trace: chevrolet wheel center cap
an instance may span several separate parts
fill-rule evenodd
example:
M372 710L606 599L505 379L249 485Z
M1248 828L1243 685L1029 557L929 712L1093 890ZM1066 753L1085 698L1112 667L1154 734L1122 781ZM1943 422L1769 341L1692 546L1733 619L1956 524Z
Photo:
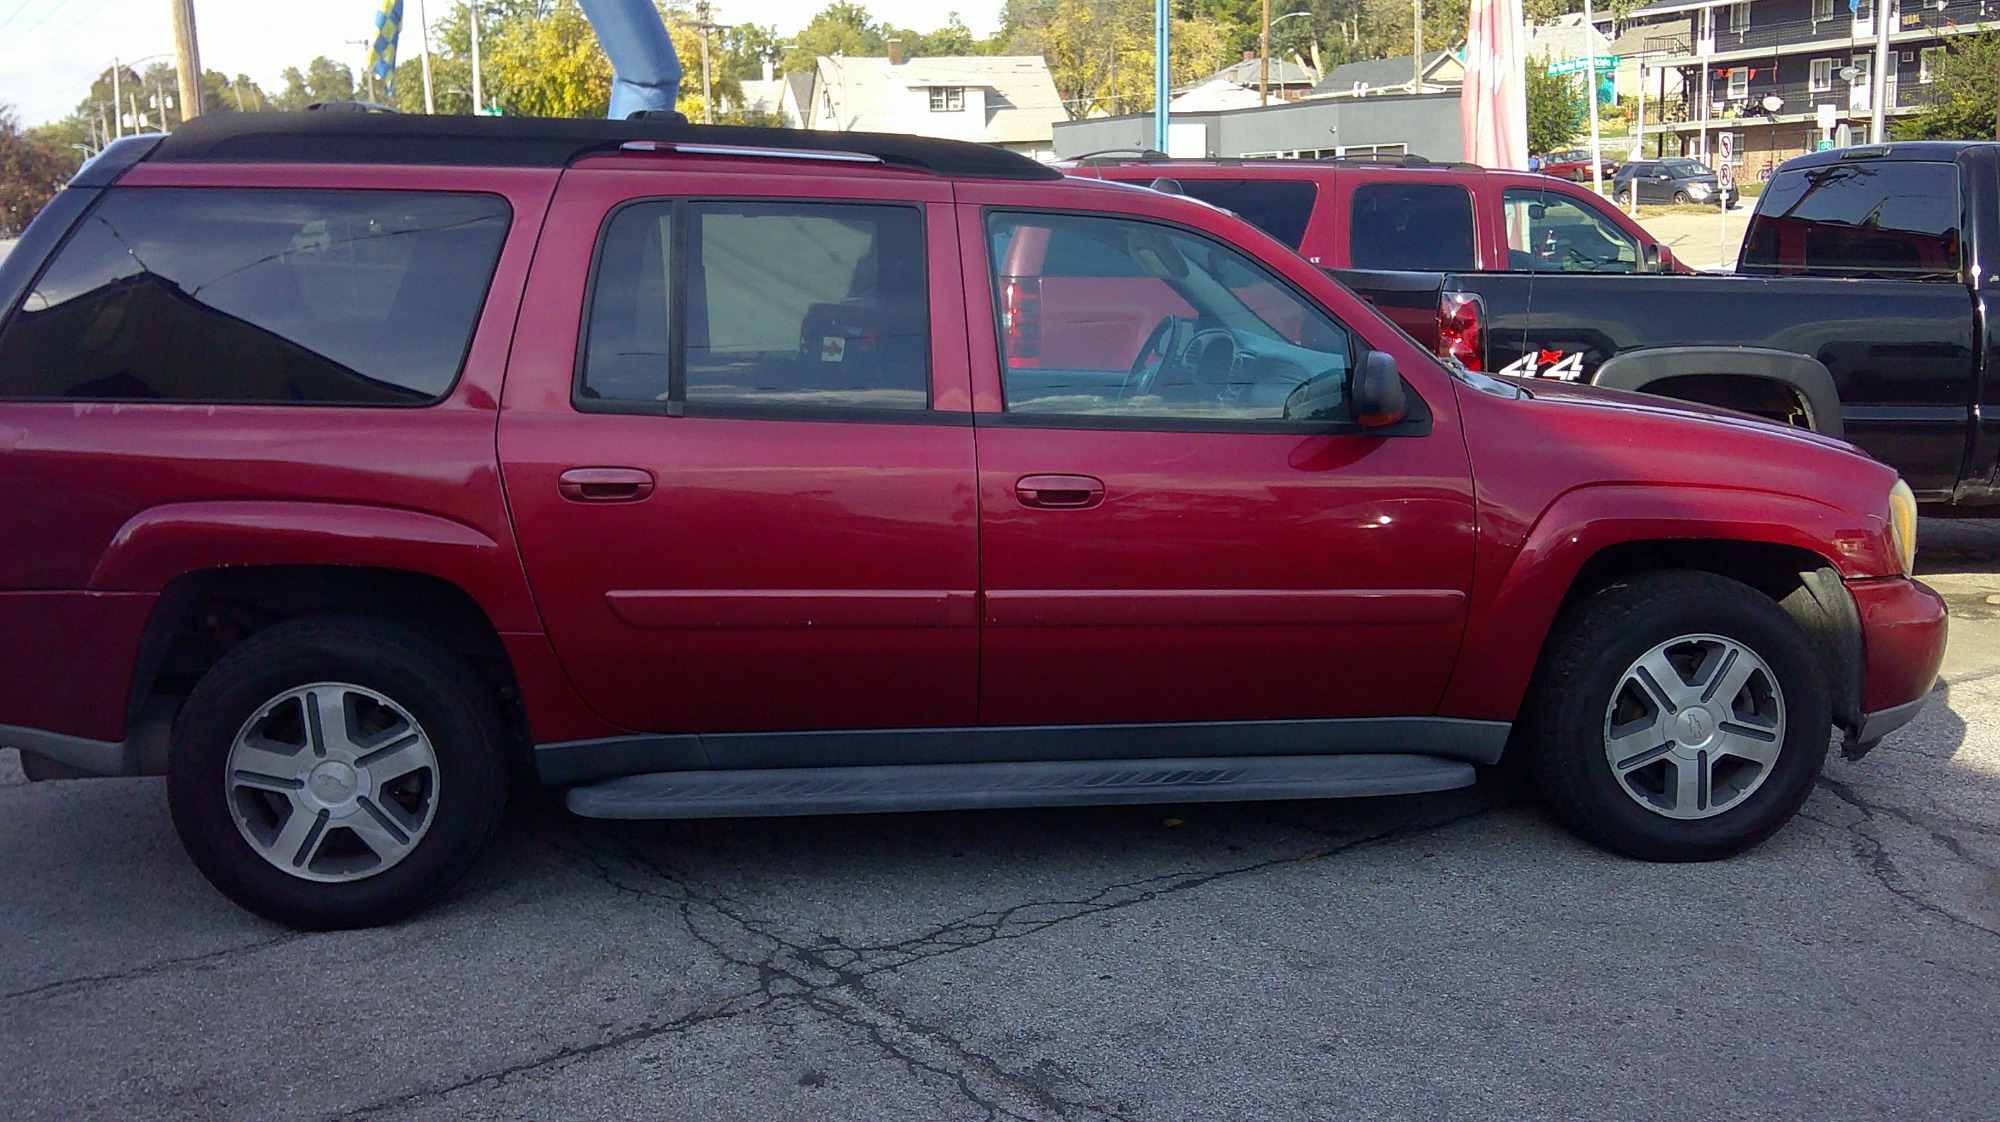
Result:
M312 794L323 803L334 804L345 802L354 795L356 787L356 774L354 769L346 763L329 759L313 769L308 780L308 786Z
M1683 747L1696 748L1705 746L1713 737L1716 731L1716 720L1704 708L1690 708L1678 714L1675 725L1676 739Z

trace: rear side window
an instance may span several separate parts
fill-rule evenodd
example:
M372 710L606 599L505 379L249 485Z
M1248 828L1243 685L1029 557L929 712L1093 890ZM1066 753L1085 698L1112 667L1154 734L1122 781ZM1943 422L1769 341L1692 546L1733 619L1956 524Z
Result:
M1356 269L1448 271L1476 269L1473 206L1470 193L1463 187L1447 184L1411 183L1366 183L1354 189L1350 220L1350 265Z
M1301 246L1317 195L1317 186L1312 181L1263 179L1247 180L1189 179L1176 180L1187 195L1231 211L1295 250Z
M620 209L606 229L592 290L579 399L630 402L683 402L690 407L925 410L929 405L928 302L922 216L909 206L802 202L677 202L660 199ZM678 283L683 307L677 312L672 302Z
M1960 208L1957 167L1948 163L1872 160L1782 171L1771 180L1750 226L1739 272L1804 272L1836 276L1929 275L1954 278L1960 269Z
M494 196L415 192L134 188L111 191L71 235L0 335L0 397L16 399L414 405L440 400L457 378L508 227L508 204Z

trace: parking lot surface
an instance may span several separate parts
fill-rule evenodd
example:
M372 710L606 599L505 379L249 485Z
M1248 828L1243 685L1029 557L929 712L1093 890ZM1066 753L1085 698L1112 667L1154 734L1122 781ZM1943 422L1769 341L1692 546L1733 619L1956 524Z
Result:
M1612 857L1570 838L1503 772L1464 792L1362 801L676 823L597 823L524 799L492 853L446 905L393 929L301 936L239 912L200 880L176 844L158 779L24 783L13 752L0 755L0 1117L30 1119L1690 1119L1988 1119L2000 1098L2000 524L1925 522L1922 566L1952 604L1954 635L1944 680L1920 720L1860 763L1832 762L1800 819L1751 854L1712 865L1654 866Z

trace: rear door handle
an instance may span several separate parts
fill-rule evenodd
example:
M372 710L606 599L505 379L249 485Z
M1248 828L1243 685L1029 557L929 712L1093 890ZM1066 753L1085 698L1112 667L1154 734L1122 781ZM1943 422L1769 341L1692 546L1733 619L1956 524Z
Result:
M1053 474L1040 474L1022 477L1016 484L1017 499L1024 506L1042 509L1082 509L1099 505L1104 499L1104 483L1097 478L1085 475Z
M558 480L558 489L564 498L578 502L632 502L645 499L652 493L655 483L652 473L641 469L621 468L574 468L562 472Z

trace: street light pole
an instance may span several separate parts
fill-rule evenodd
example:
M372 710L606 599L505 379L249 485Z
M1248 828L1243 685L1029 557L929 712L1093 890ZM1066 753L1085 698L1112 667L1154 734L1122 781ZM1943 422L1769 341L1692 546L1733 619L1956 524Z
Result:
M1155 121L1155 149L1164 153L1169 151L1169 30L1170 24L1168 0L1155 0L1155 84L1156 88Z
M473 111L474 115L480 114L484 109L482 80L479 5L477 0L473 0L469 5L471 39L470 44Z
M1601 195L1603 189L1600 153L1600 126L1598 108L1598 83L1596 61L1596 49L1592 5L1591 0L1584 0L1584 41L1586 56L1586 96L1589 114L1593 190Z
M1894 75L1895 57L1890 48L1891 23L1894 0L1874 0L1877 36L1871 129L1871 143L1882 144L1887 142L1886 115L1890 78Z

